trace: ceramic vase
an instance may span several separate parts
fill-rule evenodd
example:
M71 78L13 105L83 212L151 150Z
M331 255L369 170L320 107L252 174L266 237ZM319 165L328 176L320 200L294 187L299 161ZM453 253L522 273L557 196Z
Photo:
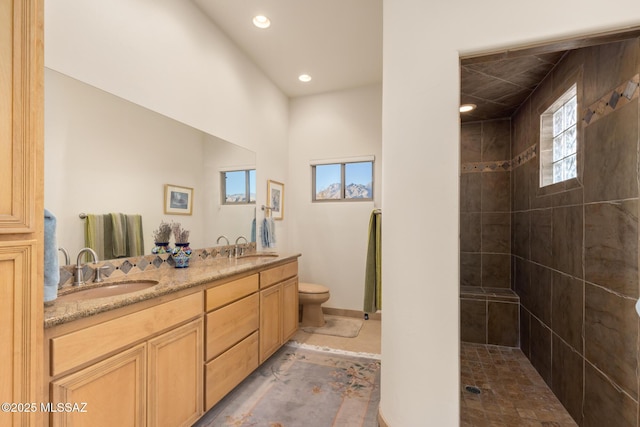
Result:
M155 246L152 250L152 254L156 254L156 255L160 254L171 253L171 249L168 242L155 242Z
M189 266L189 259L192 253L190 246L189 248L189 243L176 243L174 248L172 249L171 254L174 260L176 268L185 268Z

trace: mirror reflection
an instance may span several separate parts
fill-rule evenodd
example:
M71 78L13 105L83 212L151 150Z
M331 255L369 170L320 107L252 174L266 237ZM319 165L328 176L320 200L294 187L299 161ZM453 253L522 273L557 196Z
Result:
M222 203L230 194L222 194L222 178L228 171L255 170L256 157L254 152L213 136L50 69L45 70L45 207L56 216L58 245L67 249L72 260L85 243L83 219L78 216L82 213L103 215L108 213L139 214L142 218L145 254L150 254L154 245L153 232L161 222L177 222L190 231L190 244L192 248L215 246L217 237L223 234L233 241L241 235L251 240L252 221L255 217L255 203ZM164 214L165 184L193 189L191 215ZM249 192L255 202L255 189L251 188Z

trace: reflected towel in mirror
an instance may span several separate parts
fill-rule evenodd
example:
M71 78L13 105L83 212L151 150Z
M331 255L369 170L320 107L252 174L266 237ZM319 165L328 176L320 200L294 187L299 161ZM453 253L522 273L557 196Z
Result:
M276 240L275 235L275 223L273 218L264 218L261 229L261 241L262 247L266 248L270 248L275 247Z
M60 276L58 256L58 250L56 234L56 226L57 222L56 218L52 213L45 209L44 212L44 302L54 301L57 297L58 285L60 280Z
M85 246L93 249L100 260L113 258L112 242L111 238L105 238L105 236L111 236L112 232L112 223L110 215L103 215L87 214L85 218ZM91 258L86 254L83 262L90 262Z

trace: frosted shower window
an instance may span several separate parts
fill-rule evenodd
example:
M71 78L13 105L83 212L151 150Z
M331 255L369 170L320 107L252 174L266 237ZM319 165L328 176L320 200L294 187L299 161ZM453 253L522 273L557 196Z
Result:
M577 177L577 107L576 84L556 100L541 116L541 164L540 185L545 186L565 181Z

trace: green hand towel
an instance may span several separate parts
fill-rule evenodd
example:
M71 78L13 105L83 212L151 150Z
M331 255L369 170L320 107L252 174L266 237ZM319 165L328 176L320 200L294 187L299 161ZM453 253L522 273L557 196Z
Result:
M111 213L110 215L112 220L113 230L112 236L113 254L115 258L124 257L128 256L127 247L127 224L126 215L119 213Z
M381 211L376 209L371 214L368 233L369 233L366 262L365 279L364 313L373 313L381 309L381 287L382 283L381 276Z
M139 256L144 255L144 250L143 235L142 222L141 215L126 215L127 225L127 232L128 254L130 256Z
M111 255L109 254L105 254L104 249L104 241L105 241L103 216L101 215L87 214L85 220L85 246L93 249L96 253L99 260L104 260L106 255ZM88 253L84 255L85 257L84 262L94 262Z

